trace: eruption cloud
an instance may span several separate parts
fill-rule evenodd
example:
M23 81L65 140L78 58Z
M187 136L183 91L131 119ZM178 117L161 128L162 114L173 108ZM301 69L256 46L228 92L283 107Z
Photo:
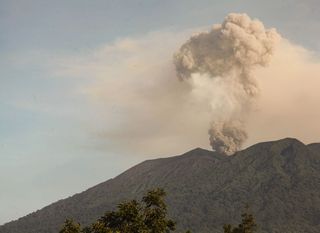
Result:
M262 23L257 19L252 20L248 15L231 13L227 16L222 24L214 25L210 31L204 32L194 35L180 47L179 51L174 54L174 62L177 75L179 79L190 84L192 92L196 98L207 102L208 108L212 116L210 127L208 131L209 135L210 144L213 150L229 155L240 149L243 142L247 139L247 135L245 125L246 118L251 109L253 104L259 93L259 89L256 81L251 72L257 67L262 67L267 65L272 57L275 46L280 39L280 36L275 29L266 29Z

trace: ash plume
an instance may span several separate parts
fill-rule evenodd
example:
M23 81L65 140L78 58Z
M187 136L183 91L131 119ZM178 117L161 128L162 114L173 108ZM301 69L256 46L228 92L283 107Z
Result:
M210 139L210 143L211 145L217 152L225 154L232 154L236 151L240 149L241 144L247 139L247 134L244 127L242 123L238 121L230 121L226 122L212 122L211 127L209 130Z
M209 31L199 33L193 36L180 47L179 51L174 54L174 61L177 75L181 80L189 83L196 97L201 99L207 101L209 109L212 115L212 121L208 130L210 143L214 150L229 155L241 148L242 143L246 140L247 136L245 128L245 122L246 116L250 110L253 103L259 92L259 89L252 74L253 68L266 66L272 57L275 46L280 37L275 29L266 29L262 23L257 19L252 20L248 15L231 13L227 16L222 24L216 25Z

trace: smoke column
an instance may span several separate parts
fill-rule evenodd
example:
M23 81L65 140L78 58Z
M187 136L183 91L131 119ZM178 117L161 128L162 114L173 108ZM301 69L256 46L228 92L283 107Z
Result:
M230 155L240 149L242 144L247 139L247 134L245 128L245 122L246 116L251 109L254 101L259 93L259 89L252 74L253 68L261 66L266 66L271 59L275 46L279 40L280 36L275 29L266 29L260 21L251 19L245 14L238 14L232 13L227 16L222 24L214 25L210 31L204 32L194 35L180 47L179 51L174 54L174 61L177 75L180 80L188 82L191 87L192 93L198 100L207 102L208 108L212 115L212 120L208 131L210 143L214 151Z

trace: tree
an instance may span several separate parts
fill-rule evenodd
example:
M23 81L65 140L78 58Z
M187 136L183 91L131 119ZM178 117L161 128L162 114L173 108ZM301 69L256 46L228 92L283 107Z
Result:
M63 228L59 233L132 233L169 233L175 231L175 222L167 217L167 208L164 199L166 195L165 190L158 188L147 192L147 194L143 196L142 200L139 202L135 200L125 201L118 205L117 210L108 212L90 226L81 230L80 225L75 223L71 220L66 220Z
M94 223L93 223L91 227L87 227L81 232L84 233L113 233L110 229L106 228L104 224L102 222L98 221Z
M127 201L119 204L117 211L107 212L99 221L104 224L104 228L111 230L112 232L117 231L124 233L168 233L175 230L175 224L173 220L167 218L167 208L165 203L164 198L166 194L163 189L158 188L150 191L143 197L141 202L137 202L136 200Z
M99 225L102 225L104 229L110 230L110 231L114 232L118 231L122 233L140 233L147 232L143 221L144 217L142 213L143 209L140 202L139 204L135 199L130 201L123 202L118 205L118 210L116 211L108 212L102 217L98 220ZM93 226L94 227L95 223ZM101 232L96 232L99 233Z
M64 223L63 227L60 231L59 233L80 233L81 227L80 229L80 224L75 222L71 219L66 219Z
M156 189L148 192L146 196L143 197L143 201L145 205L144 211L144 223L146 227L150 233L155 233L170 232L175 230L175 223L172 219L167 219L166 214L167 216L167 209L166 205L164 201L164 198L166 194L163 189Z
M257 225L255 222L253 215L249 212L249 208L247 204L244 214L243 212L242 215L242 221L238 226L233 228L230 224L226 224L223 226L224 232L225 233L252 233L256 232L257 226Z

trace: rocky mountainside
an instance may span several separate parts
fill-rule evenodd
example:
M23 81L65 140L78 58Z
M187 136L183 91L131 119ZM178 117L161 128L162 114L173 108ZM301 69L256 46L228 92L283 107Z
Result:
M167 199L170 215L177 220L179 229L189 229L196 233L209 233L222 232L222 224L227 223L236 223L246 203L250 205L260 227L258 232L305 233L320 233L320 144L305 145L296 139L287 138L278 141L259 143L228 157L209 151L198 148L179 156L145 161L128 170L120 175L74 196L57 202L15 221L6 224L0 227L0 233L56 233L66 217L71 217L85 225L95 220L107 210L111 209L122 200L132 198L139 198L145 191L155 187L164 187L168 194Z

